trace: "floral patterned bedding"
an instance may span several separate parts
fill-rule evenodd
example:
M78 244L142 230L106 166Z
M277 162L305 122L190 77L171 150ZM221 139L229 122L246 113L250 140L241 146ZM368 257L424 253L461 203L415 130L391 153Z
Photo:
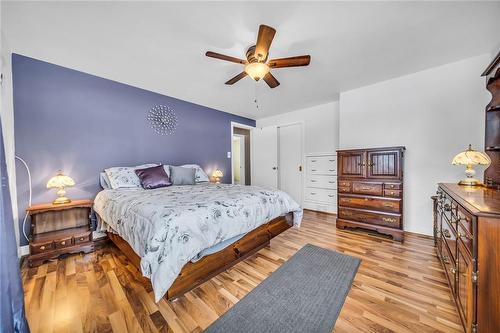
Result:
M207 183L195 185L173 186L150 190L132 188L120 189L107 189L98 193L95 199L94 208L97 214L117 233L128 242L141 259L142 274L150 279L153 287L156 302L162 298L178 275L183 266L203 250L235 236L248 232L277 217L293 212L294 225L300 225L302 217L302 209L289 195L281 191L252 186Z

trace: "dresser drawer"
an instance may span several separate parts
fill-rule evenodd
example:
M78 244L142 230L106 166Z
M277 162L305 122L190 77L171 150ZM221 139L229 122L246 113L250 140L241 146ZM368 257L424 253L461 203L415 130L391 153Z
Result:
M401 203L400 199L393 199L373 198L369 197L353 196L339 195L339 206L358 208L373 210L378 210L395 213L400 213L401 209Z
M355 209L346 208L342 207L343 208L339 208L338 214L340 218L348 220L360 221L360 222L379 225L384 226L396 228L401 228L401 219L400 215L392 214L386 214Z
M352 191L353 193L362 194L374 195L378 196L382 196L383 193L382 188L383 187L381 183L377 183L357 182L353 182L352 185Z
M338 186L341 187L349 187L350 189L351 185L351 181L340 180L338 183Z
M384 183L384 189L399 190L403 189L402 188L402 184L400 183Z
M473 219L472 215L466 210L461 206L458 205L456 212L456 216L458 221L458 224L462 226L462 228L466 231L471 235L474 236Z
M30 254L37 254L42 253L53 250L54 249L54 245L52 241L48 241L48 242L32 244L30 244Z
M307 178L306 182L306 186L309 187L319 188L332 189L336 189L337 187L337 183L336 176L316 175L309 175Z
M441 259L443 263L444 269L453 293L455 293L456 288L455 279L456 269L455 260L451 253L449 249L446 245L445 246L446 242L442 237L443 243L443 244L440 255Z
M337 162L335 156L308 156L307 159L307 170L308 174L315 175L337 175Z
M91 234L89 233L90 234L75 235L74 238L74 245L87 242L91 241Z
M339 185L338 189L338 193L351 193L351 188L349 187L340 187Z
M307 188L305 192L305 199L309 201L320 202L328 204L335 205L337 202L337 194L335 190L309 188L308 188Z
M72 238L70 235L70 237L59 239L54 241L54 243L56 248L63 248L68 247L72 245Z
M448 222L446 218L442 219L441 232L444 242L450 250L453 262L456 258L456 251L457 241L456 232L449 222Z
M388 197L401 198L402 194L402 191L400 190L384 189L384 196Z

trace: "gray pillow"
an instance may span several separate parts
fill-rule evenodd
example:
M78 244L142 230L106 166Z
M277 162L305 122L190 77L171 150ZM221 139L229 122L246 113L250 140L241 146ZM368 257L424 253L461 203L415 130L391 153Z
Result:
M182 167L170 166L170 179L174 186L175 185L195 185L195 174L196 170L193 168L186 168Z

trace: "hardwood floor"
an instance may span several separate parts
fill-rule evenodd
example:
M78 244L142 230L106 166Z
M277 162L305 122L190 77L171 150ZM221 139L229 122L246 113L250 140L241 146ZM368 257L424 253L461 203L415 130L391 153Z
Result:
M162 300L155 305L150 284L126 259L113 245L106 245L92 254L72 256L34 268L23 267L22 271L28 319L32 332L201 332L275 270L307 242L361 258L362 262L333 332L463 332L440 264L436 258L432 239L409 234L403 244L366 233L336 230L335 225L335 216L305 210L303 223L300 229L291 228L271 241L271 246L263 249L255 255L212 279L172 302Z

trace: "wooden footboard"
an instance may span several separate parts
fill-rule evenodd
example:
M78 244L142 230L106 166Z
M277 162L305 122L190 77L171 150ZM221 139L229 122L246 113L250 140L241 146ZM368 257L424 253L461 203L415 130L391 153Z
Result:
M195 263L189 262L183 267L180 273L168 291L165 297L169 300L176 298L180 296L218 274L250 256L269 244L271 239L289 228L293 225L293 213L274 219L250 232L234 243L220 251L204 257ZM136 254L128 243L116 234L108 233L109 238L125 255L140 271L140 257Z

